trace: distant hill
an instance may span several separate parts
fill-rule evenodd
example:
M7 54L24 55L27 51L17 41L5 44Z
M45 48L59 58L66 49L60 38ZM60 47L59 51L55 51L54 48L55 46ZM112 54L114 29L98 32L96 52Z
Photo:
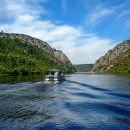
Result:
M90 72L92 69L93 68L93 64L81 64L77 65L74 65L74 66L76 69L76 71L81 72Z
M57 68L62 69L66 72L71 72L75 69L74 68L67 56L62 52L62 51L51 48L51 47L48 43L33 37L26 35L22 34L6 33L1 32L0 35L0 74L19 74L23 75L35 73L45 73L48 69L53 68Z
M126 74L130 74L130 40L125 40L127 41L124 41L121 43L117 45L111 50L110 50L103 56L97 60L93 68L93 71L98 72L104 72L115 73Z

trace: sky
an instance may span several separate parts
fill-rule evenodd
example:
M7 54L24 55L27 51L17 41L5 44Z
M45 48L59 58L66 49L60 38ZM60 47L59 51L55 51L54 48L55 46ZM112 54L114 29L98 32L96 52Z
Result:
M66 54L73 64L85 64L94 63L97 59L105 54L108 50L113 48L116 45L124 40L130 39L130 0L0 0L0 30L9 33L15 33L26 34L40 39L49 43L53 47L57 49L61 50Z

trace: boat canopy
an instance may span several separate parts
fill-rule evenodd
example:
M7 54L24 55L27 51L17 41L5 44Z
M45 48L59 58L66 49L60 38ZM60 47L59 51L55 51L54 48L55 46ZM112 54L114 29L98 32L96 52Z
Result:
M64 71L59 69L49 69L47 72L47 74L52 74L52 75L56 73L56 72L60 73L64 73Z
M48 72L60 72L62 70L58 69L49 69Z

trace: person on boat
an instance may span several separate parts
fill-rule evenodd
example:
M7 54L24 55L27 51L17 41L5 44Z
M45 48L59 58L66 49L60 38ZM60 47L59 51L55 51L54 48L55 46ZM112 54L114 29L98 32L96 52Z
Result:
M64 77L64 73L62 72L61 71L61 76Z
M58 76L58 72L59 71L55 72L54 76Z

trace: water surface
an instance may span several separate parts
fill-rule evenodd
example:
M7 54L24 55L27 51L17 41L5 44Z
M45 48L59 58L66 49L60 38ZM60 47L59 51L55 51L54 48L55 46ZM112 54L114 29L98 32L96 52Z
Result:
M19 79L13 78L14 83L1 83L0 86L0 130L105 130L130 130L130 77L119 76L111 75L87 74L73 74L67 76L66 81L61 83L57 83L45 84L44 82L34 78L32 82L28 81L24 82L15 82ZM40 76L39 79L43 79Z

